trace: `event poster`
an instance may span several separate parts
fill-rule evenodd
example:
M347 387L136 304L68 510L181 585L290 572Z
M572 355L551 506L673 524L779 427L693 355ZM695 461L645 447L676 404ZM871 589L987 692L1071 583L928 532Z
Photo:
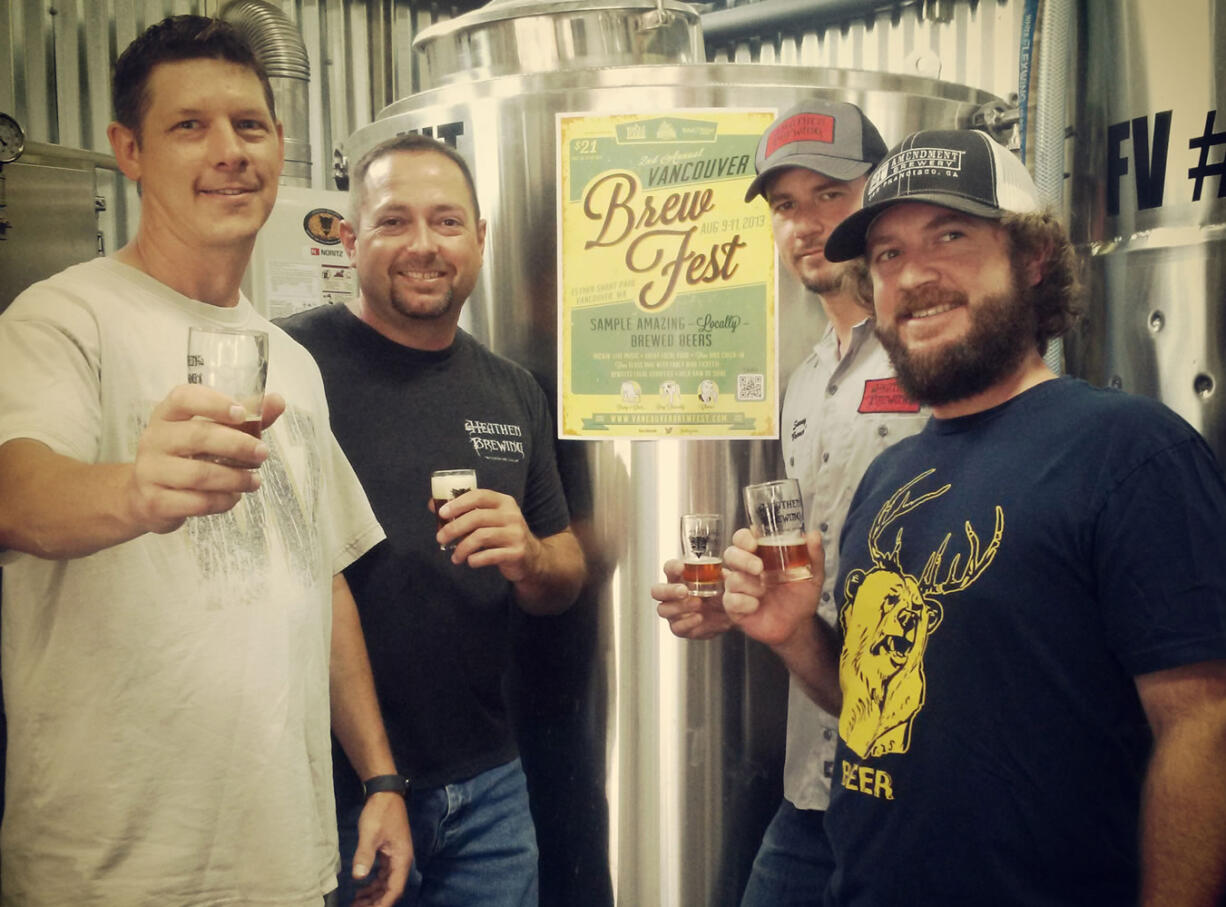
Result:
M754 159L759 138L773 118L774 112L700 109L648 115L558 114L559 436L566 438L777 438L776 297L773 242L768 207L760 198L746 204L744 196L755 174Z

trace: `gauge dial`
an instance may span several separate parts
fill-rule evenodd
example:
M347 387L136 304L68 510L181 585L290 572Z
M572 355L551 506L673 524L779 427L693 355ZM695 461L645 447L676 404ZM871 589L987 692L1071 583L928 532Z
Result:
M0 164L15 161L22 153L24 149L25 135L19 123L9 115L0 112Z

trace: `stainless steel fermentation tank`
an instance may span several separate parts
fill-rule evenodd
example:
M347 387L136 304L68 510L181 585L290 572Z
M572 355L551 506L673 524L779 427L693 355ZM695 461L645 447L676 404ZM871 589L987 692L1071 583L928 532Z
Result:
M1091 301L1086 321L1066 345L1071 371L1092 381L1161 399L1201 431L1222 461L1226 462L1226 112L1226 0L1177 0L1159 5L1145 0L1121 0L1111 3L1083 2L1080 107L1075 130L1071 231L1085 256Z
M736 520L740 488L746 481L782 474L776 441L604 441L558 443L574 519L593 564L593 580L576 607L561 618L522 620L511 689L540 837L543 904L642 907L723 907L736 903L761 834L780 799L787 677L769 652L733 633L711 643L678 642L655 614L648 587L661 578L660 564L677 553L678 516L686 507L719 508ZM380 140L405 132L428 132L457 146L472 166L488 231L482 280L468 305L471 329L492 348L530 368L554 398L556 369L555 115L562 112L635 113L703 108L782 109L803 96L820 95L854 102L867 111L889 143L920 127L967 125L982 108L999 100L978 90L932 80L861 72L750 64L589 65L592 53L562 71L507 72L506 56L493 53L508 34L538 26L519 23L479 37L480 62L462 47L428 56L452 56L437 87L394 103L350 138L344 150L351 163ZM819 337L823 324L818 305L784 274L779 281L780 369L783 379ZM673 36L674 49L690 46Z

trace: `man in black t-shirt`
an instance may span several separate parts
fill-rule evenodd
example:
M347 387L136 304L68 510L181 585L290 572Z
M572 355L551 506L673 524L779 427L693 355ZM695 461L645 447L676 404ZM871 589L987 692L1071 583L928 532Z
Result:
M512 607L534 614L560 613L573 603L585 573L584 558L572 531L555 459L551 418L543 392L526 370L490 352L457 325L481 267L485 233L468 166L454 150L428 137L409 135L386 141L362 157L353 174L350 217L341 226L342 241L359 274L360 296L348 306L328 306L290 317L281 326L314 354L324 378L334 433L351 460L388 538L346 572L361 614L377 688L398 769L412 780L407 790L416 860L402 904L462 903L476 907L519 907L537 904L537 851L524 778L502 697ZM361 878L364 867L350 867L363 793L338 770L336 780L342 856L341 905L356 897L350 873ZM432 514L430 474L436 469L474 468L478 486L441 506L442 529Z
M812 619L821 579L766 588L751 535L740 529L726 555L725 608L745 632L773 646L818 702L840 714L834 785L826 820L837 864L824 898L827 907L938 905L1220 905L1226 891L1226 568L1226 479L1202 437L1162 404L1053 375L1041 356L1049 340L1067 329L1076 282L1073 251L1061 225L1039 209L1035 187L1021 162L983 133L934 131L913 134L887 156L866 184L863 208L834 229L825 246L831 261L865 255L872 280L878 332L908 396L933 408L929 426L878 455L856 491L840 541L838 629ZM815 565L822 563L819 537L809 543Z

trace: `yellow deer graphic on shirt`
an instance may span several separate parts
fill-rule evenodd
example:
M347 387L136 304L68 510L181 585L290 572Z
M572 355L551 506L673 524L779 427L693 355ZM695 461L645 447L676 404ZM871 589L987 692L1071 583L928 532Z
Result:
M883 531L893 522L949 490L948 484L912 499L911 489L934 472L931 468L906 483L885 502L868 531L868 546L874 567L867 571L856 569L846 579L840 621L845 641L840 660L840 682L844 693L839 725L840 737L861 758L908 751L912 725L925 700L924 657L929 638L940 624L944 611L939 597L966 589L980 577L996 555L1003 534L1004 518L1000 505L995 508L995 529L990 543L981 551L980 541L969 521L963 526L969 547L965 568L959 572L961 554L954 554L943 581L936 580L952 534L947 533L937 551L931 554L919 579L903 571L900 558L903 532L899 527L892 550L884 553L879 544Z

